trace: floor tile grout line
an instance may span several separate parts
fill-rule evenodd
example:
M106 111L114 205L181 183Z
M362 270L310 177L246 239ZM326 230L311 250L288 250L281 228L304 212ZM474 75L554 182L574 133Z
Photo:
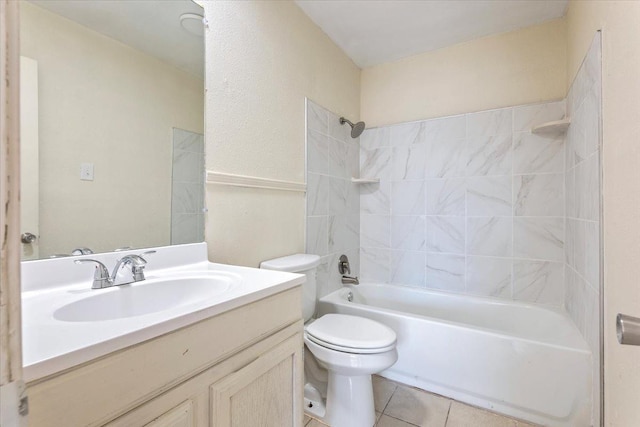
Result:
M381 414L383 415L390 418L400 421L411 426L419 427L421 427L417 425L409 422L397 417L386 414ZM377 424L379 421L376 423Z
M384 413L389 404L399 387L398 384L395 384L395 386L394 390L391 394L384 407L381 412L381 414L388 415Z
M446 427L448 423L449 416L450 414L453 401L451 400L449 400L449 405L446 418L445 419L445 423L443 427Z

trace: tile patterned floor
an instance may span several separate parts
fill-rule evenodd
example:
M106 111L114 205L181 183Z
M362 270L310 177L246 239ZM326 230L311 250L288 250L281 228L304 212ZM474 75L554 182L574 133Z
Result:
M376 427L518 427L534 427L534 425L506 417L461 403L454 400L396 383L374 375L373 380L375 406L377 418ZM317 420L305 416L304 426L309 427L327 427Z

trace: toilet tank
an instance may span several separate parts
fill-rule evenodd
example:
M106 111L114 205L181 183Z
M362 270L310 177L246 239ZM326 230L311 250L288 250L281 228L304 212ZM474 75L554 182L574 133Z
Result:
M316 298L316 271L320 261L320 256L311 254L297 254L261 262L260 268L302 274L306 274L306 280L303 286L303 303L302 311L305 322L311 318L315 312Z

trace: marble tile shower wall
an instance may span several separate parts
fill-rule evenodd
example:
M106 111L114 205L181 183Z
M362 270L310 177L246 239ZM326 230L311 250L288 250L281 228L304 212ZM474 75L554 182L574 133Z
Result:
M195 243L204 241L204 135L180 129L174 127L173 133L172 176L171 203L171 244Z
M588 53L572 85L567 98L567 110L573 121L567 133L566 182L566 223L565 274L566 286L565 305L567 310L589 345L594 358L593 395L599 396L600 338L600 206L601 194L600 187L601 107L601 44L600 33L597 33ZM599 420L599 404L596 396L594 400L594 420Z
M380 178L380 183L362 185L360 200L361 275L363 280L429 288L461 293L526 301L557 306L564 303L564 137L540 137L529 132L532 126L565 117L565 101L527 105L371 129L361 136L360 177Z
M358 176L359 140L350 137L350 126L340 125L338 116L307 99L307 191L306 252L320 255L322 260L317 272L318 298L342 286L338 269L338 258L345 253L349 258L353 275L357 275L359 268L359 246L360 212L359 189L350 179Z

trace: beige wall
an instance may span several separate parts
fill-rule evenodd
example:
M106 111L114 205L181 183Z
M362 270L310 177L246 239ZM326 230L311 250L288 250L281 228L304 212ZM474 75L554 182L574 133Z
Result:
M331 110L357 121L360 115L360 70L293 2L235 1L217 1L204 4L209 26L206 42L207 68L206 137L207 169L213 171L301 182L305 181L305 96ZM263 260L304 250L305 199L303 193L235 188L208 184L207 189L208 217L205 231L211 259L220 262L256 266Z
M165 245L169 243L170 224L171 158L171 127L178 127L203 133L203 108L202 81L163 62L26 2L21 2L21 54L38 61L39 76L40 162L40 255L70 251L81 244L101 252L123 246L135 247ZM81 162L95 163L95 180L91 182L79 180Z
M615 333L615 315L620 312L640 317L640 294L639 290L640 265L637 261L640 257L640 165L640 34L640 1L571 1L568 11L568 81L572 81L596 31L602 29L603 53L603 158L604 296L605 426L640 426L640 411L637 406L640 393L640 348L618 345Z
M362 71L361 118L370 127L451 115L563 98L566 94L566 26L563 18L542 24L507 33L483 38L407 58L399 61L368 68Z

